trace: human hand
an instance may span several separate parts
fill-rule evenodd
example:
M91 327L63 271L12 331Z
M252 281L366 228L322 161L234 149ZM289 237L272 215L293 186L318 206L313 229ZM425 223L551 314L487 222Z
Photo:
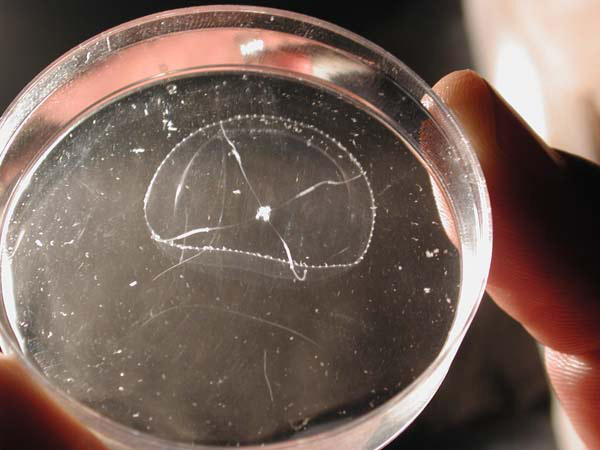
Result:
M595 277L595 256L599 254L600 242L596 234L600 226L600 212L593 197L600 187L600 169L568 155L548 149L496 95L482 79L472 72L456 72L442 79L434 89L454 112L463 126L479 156L488 184L494 217L494 250L488 290L501 307L525 326L546 349L545 357L549 375L556 392L577 430L590 448L600 448L600 429L596 428L600 399L600 284ZM61 410L32 383L12 358L0 355L0 390L2 394L0 412L0 449L24 448L97 449L105 448L92 434Z
M544 347L546 369L555 392L578 433L590 449L600 448L600 334L600 285L598 260L600 253L600 204L595 196L600 190L600 167L570 155L548 148L489 86L473 71L460 71L446 76L435 85L434 90L457 116L479 157L489 190L493 217L493 254L487 291L500 307L523 325Z
M13 357L0 354L0 450L32 449L41 450L50 449L59 450L105 450L105 448L95 436L64 411L37 386L33 382L20 365Z

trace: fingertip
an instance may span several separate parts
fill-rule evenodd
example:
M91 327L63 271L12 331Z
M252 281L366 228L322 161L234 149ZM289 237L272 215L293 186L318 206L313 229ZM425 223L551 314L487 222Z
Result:
M474 71L469 69L455 71L441 78L433 87L434 92L451 108L459 107L464 104L470 105L468 98L478 100L489 95L490 88L487 82L478 74Z
M496 123L494 103L494 95L488 83L473 70L460 70L446 75L434 85L433 90L450 109L456 117L477 155L485 175L489 178L490 172L494 169L493 158L497 152L496 145Z
M547 348L544 354L545 363L552 386L565 411L578 434L590 449L600 448L600 435L597 428L597 413L600 407L600 356L596 354L581 356L571 355Z
M472 70L461 70L448 74L435 84L433 90L454 113L468 138L479 159L487 179L497 176L504 178L513 176L515 169L520 170L516 178L525 173L537 173L552 172L558 158L557 153L550 149L518 114L492 87L486 80ZM514 164L518 158L519 166Z

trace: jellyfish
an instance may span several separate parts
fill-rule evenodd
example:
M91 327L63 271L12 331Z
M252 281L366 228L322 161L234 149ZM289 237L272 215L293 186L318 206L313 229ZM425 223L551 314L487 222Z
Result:
M373 193L367 175L356 158L338 141L313 125L283 117L251 114L236 116L209 124L195 131L174 146L158 166L147 188L143 204L145 221L151 237L165 252L179 261L171 267L187 264L223 274L229 272L251 272L259 275L302 282L330 277L350 269L363 260L369 248L375 224L376 208Z

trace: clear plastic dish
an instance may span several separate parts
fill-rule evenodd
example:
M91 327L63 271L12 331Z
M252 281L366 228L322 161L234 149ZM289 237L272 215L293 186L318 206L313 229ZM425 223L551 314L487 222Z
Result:
M475 313L485 285L491 250L490 210L484 181L474 154L456 122L430 89L400 61L371 43L334 25L293 13L253 7L219 6L176 10L131 21L87 41L60 58L36 78L9 107L0 122L2 234L0 340L3 351L14 355L51 397L113 448L178 449L229 447L379 448L397 435L419 414L438 388Z

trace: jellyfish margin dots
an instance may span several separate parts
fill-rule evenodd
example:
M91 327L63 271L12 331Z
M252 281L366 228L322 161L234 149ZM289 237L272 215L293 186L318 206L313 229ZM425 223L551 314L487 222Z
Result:
M370 246L374 231L376 215L375 199L372 188L366 173L359 162L340 141L314 126L297 120L269 115L247 114L234 116L227 119L216 121L197 129L181 140L170 150L154 172L146 190L143 201L144 218L152 240L159 244L182 251L182 258L174 267L202 256L206 252L210 253L214 252L252 258L257 258L287 266L294 281L305 281L310 272L324 270L335 272L349 269L359 264L364 258ZM286 129L308 131L331 143L346 156L358 174L342 180L322 180L303 190L280 204L287 204L299 198L306 196L323 186L342 186L360 180L364 183L369 200L370 224L367 238L364 241L363 248L355 259L346 263L322 264L312 264L295 260L292 251L281 234L270 221L271 214L279 206L265 204L261 201L244 169L242 159L234 142L229 138L227 130L229 125L243 120L257 120L266 126L275 122L282 123ZM162 169L186 142L200 133L204 133L214 127L229 146L244 179L258 206L252 219L266 224L271 227L275 236L280 242L285 253L286 258L224 246L213 246L214 239L208 244L199 246L187 244L185 239L197 234L217 232L224 229L230 229L241 225L247 221L236 224L230 224L200 227L188 230L175 236L165 237L153 226L149 217L148 209L154 186ZM183 261L184 251L197 252ZM185 170L189 170L192 161L202 149L199 149L192 157ZM178 189L175 195L175 204L177 201ZM182 180L188 174L182 173ZM240 194L238 190L232 194Z

